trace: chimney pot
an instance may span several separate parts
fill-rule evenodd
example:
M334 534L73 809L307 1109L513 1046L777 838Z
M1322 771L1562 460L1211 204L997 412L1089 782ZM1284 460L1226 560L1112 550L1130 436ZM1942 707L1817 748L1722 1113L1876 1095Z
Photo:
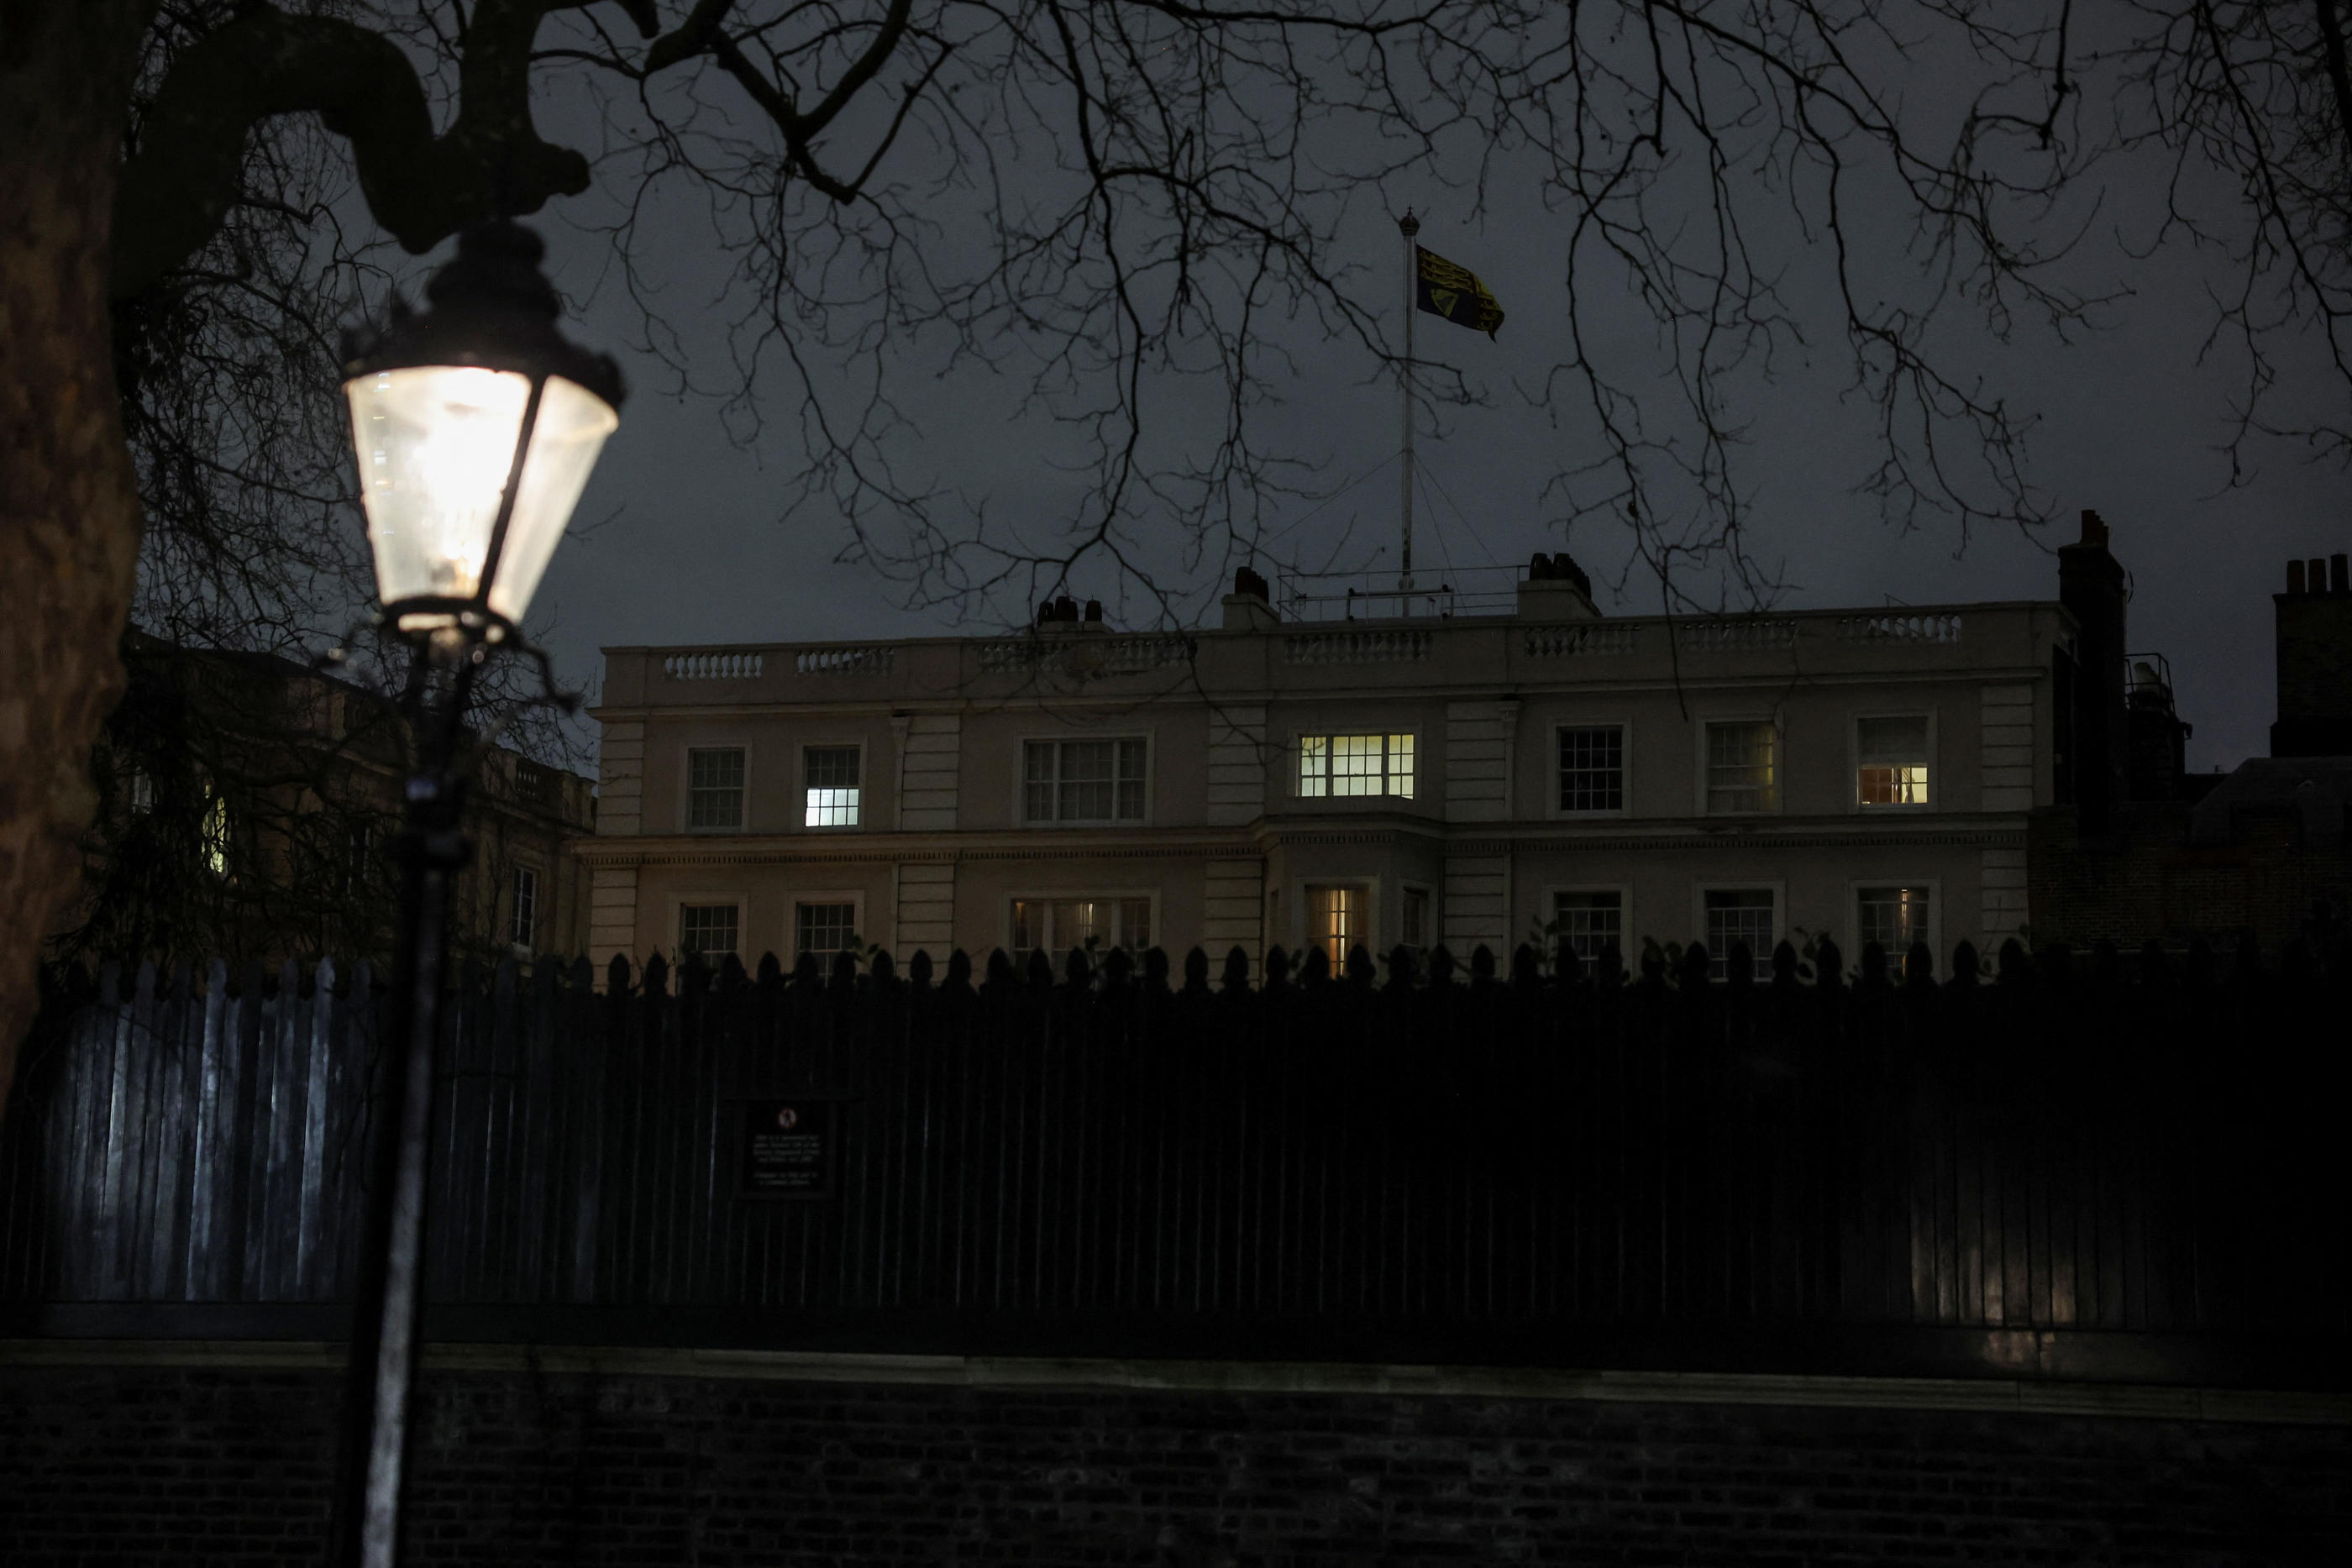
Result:
M2347 554L2339 552L2329 557L2330 571L2330 591L2337 593L2352 591L2352 580L2347 580Z
M1053 601L1049 600L1041 602L1038 608L1037 620L1039 625L1050 624L1055 620L1055 609ZM2296 580L2299 586L2301 571L2301 562L2293 563Z
M1089 622L1101 622L1105 617L1101 601L1089 599L1085 604L1085 620Z
M1076 603L1068 596L1056 596L1054 601L1055 620L1064 622L1075 622L1078 617Z
M2314 557L2308 562L2308 591L2315 594L2327 592L2328 581L2327 561L2325 558Z
M2306 591L2306 571L2305 560L2298 559L2290 559L2287 565L2286 595L2291 596L2302 596Z
M2081 544L2105 549L2110 541L2108 527L2096 510L2086 508L2081 512Z

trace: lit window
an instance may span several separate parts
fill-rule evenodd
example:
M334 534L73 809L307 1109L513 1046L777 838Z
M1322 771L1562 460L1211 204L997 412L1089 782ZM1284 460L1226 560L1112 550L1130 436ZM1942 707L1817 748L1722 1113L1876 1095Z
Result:
M1863 807L1925 806L1929 803L1929 724L1926 716L1859 719L1856 724L1857 799Z
M795 907L795 952L827 956L845 951L855 951L857 944L856 930L856 905L851 902L798 903Z
M1391 796L1411 799L1414 793L1415 754L1414 737L1409 734L1329 735L1301 737L1297 793L1304 798Z
M1075 949L1122 947L1139 953L1152 944L1151 900L1147 896L1014 899L1012 907L1013 945L1017 957L1041 948L1051 954Z
M848 827L859 824L861 754L856 747L810 747L804 751L805 799L804 825L808 827Z
M1710 977L1718 980L1727 977L1729 946L1735 940L1748 945L1756 978L1769 978L1777 923L1776 895L1770 889L1709 890L1704 894L1705 919L1704 940L1710 956Z
M223 799L214 795L203 821L201 831L201 851L205 865L215 876L227 878L230 868L231 827L228 810Z
M1029 742L1024 748L1024 815L1028 822L1069 825L1142 821L1145 814L1146 745L1142 739Z
M680 908L679 946L682 954L716 957L738 952L740 913L737 904L687 905Z
M1747 813L1777 811L1780 806L1776 727L1770 720L1710 723L1706 726L1706 810L1711 813Z
M126 795L128 810L132 815L145 815L152 811L153 805L153 779L143 770L134 769L128 774Z
M1559 730L1559 809L1565 812L1607 812L1623 810L1624 758L1623 729L1619 726L1564 727Z
M1308 944L1322 948L1335 968L1343 963L1350 947L1366 938L1366 894L1361 887L1350 885L1309 885L1307 889Z
M1874 942L1898 964L1915 943L1930 942L1929 925L1931 907L1930 889L1918 886L1867 887L1858 891L1857 931L1863 946Z
M1612 946L1622 954L1622 894L1616 890L1558 892L1554 896L1554 936L1586 963L1597 962Z
M688 750L688 827L694 829L739 829L744 822L745 753L741 747L695 749Z
M512 946L527 952L532 949L536 935L539 890L538 873L532 868L517 867L513 875L509 941Z
M1431 897L1427 888L1407 887L1402 890L1401 915L1401 941L1407 946L1417 949L1426 948L1431 943L1430 916Z

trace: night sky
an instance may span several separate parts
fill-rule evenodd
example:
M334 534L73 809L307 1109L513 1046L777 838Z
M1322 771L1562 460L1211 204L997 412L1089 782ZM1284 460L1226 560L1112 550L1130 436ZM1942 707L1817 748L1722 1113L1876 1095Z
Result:
M2346 549L2347 477L2293 441L2257 438L2235 487L2222 443L2243 367L2225 348L2200 356L2219 263L2178 250L2129 263L2111 227L2075 261L2087 286L2123 281L2133 292L2096 313L2101 329L2069 342L2026 321L2001 345L1956 306L1949 328L1993 387L2038 416L2029 474L2053 523L2032 537L1999 526L1969 538L1933 517L1906 534L1854 488L1874 460L1868 411L1843 398L1842 343L1831 330L1769 385L1752 377L1735 417L1748 426L1740 478L1753 517L1751 547L1789 585L1780 603L1796 609L2055 598L2054 547L2072 540L2079 507L2102 511L2134 583L2130 645L2169 655L2197 770L2263 754L2273 712L2271 605L2287 559ZM640 247L641 274L708 390L677 393L664 365L625 348L644 329L593 235L561 204L538 220L583 339L622 352L633 395L535 610L567 682L593 682L599 646L871 638L1001 629L1027 612L1013 594L989 604L905 610L902 592L865 567L835 563L846 540L837 517L819 513L780 523L781 475L799 461L797 424L776 416L748 444L731 440L719 393L731 390L724 281L688 225ZM1565 538L1541 492L1555 470L1590 455L1525 395L1557 360L1564 298L1558 225L1535 204L1515 223L1496 198L1475 221L1467 196L1437 186L1388 193L1422 208L1424 245L1479 272L1510 314L1496 341L1423 316L1418 350L1461 367L1493 395L1491 409L1442 412L1442 429L1423 425L1418 562L1426 576L1568 546L1601 584L1604 612L1655 612L1655 581L1626 573L1631 544L1620 526L1588 516ZM1010 419L1004 381L972 371L914 385L915 465L1005 517L1038 518L1041 536L1081 502L1086 477L1055 470L1059 434L1045 422ZM1371 363L1299 325L1277 328L1297 365L1264 427L1266 444L1320 463L1333 488L1388 460L1397 446L1394 383L1376 384ZM1274 510L1275 564L1392 564L1398 487L1391 466L1309 517L1309 502ZM1370 196L1342 231L1361 263L1365 295L1400 316L1399 248L1392 224ZM2291 343L2275 416L2323 418L2344 394ZM1180 562L1171 545L1157 576L1187 591L1190 619L1213 624L1223 572ZM1113 621L1150 619L1106 573L1076 583L1113 601ZM755 384L755 398L783 395L772 379ZM1171 427L1199 412L1180 400Z

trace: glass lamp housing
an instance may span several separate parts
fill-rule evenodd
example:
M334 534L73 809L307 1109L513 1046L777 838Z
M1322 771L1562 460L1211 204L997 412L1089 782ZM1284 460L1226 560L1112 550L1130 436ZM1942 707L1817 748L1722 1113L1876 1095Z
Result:
M404 367L363 374L346 383L372 548L382 597L388 606L415 598L483 600L488 610L512 622L520 622L605 441L618 424L617 412L595 394L560 375L547 377L487 598L483 580L505 488L530 398L530 378L517 371L456 365ZM410 630L432 618L403 616Z
M545 250L537 235L500 218L464 231L455 257L426 285L431 308L412 313L395 298L388 323L346 339L344 379L370 538L383 602L404 632L438 634L450 629L495 640L512 633L523 617L605 442L616 428L625 387L614 362L568 341L558 329L561 300L539 267Z

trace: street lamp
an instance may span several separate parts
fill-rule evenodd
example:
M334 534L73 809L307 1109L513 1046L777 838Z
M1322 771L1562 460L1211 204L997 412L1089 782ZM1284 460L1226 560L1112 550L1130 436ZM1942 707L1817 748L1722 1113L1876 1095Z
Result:
M498 645L533 654L519 626L605 440L616 427L624 384L614 362L571 343L557 328L561 302L539 267L545 248L532 232L502 218L466 231L456 257L427 283L428 310L413 314L395 299L388 323L346 340L345 390L385 626L413 645L406 700L416 758L404 788L404 886L390 1040L402 1048L387 1085L385 1123L372 1167L345 1396L331 1562L388 1568L394 1563L422 1278L426 1157L451 881L470 852L460 826L465 782L458 749L475 674Z

